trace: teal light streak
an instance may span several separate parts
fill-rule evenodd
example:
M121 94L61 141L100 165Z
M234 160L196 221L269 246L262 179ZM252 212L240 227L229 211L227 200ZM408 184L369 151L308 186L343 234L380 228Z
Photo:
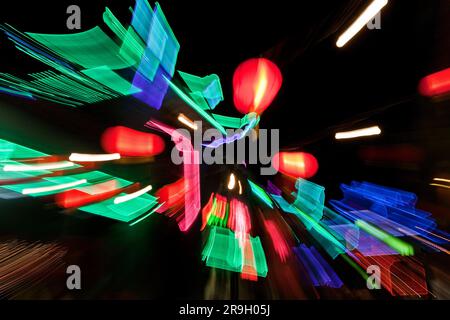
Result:
M136 224L140 222L148 217L161 207L162 207L162 204L163 206L165 202L162 203L156 207L150 212L146 215L133 222L129 224L130 227L135 225Z
M259 186L248 179L251 189L253 193L254 194L271 208L273 208L273 204L270 198L264 190L264 189Z

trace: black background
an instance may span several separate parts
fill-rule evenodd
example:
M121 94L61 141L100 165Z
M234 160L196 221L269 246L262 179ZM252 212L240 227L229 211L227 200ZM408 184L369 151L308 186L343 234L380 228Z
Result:
M449 229L449 197L428 186L433 176L449 174L449 106L447 101L436 102L420 97L417 92L417 84L423 76L448 67L450 62L448 34L450 17L448 1L407 0L390 1L382 13L381 30L365 30L341 50L334 45L338 35L364 6L365 1L211 1L207 2L162 0L160 4L181 46L176 69L201 76L214 73L220 76L225 99L216 109L217 113L238 116L232 105L231 79L238 64L246 59L257 56L267 57L279 65L283 75L283 85L277 98L264 114L260 124L260 128L279 128L281 132L280 144L283 150L301 150L313 153L319 160L320 171L312 180L326 187L327 199L340 198L339 184L358 179L415 192L419 195L419 208L433 212L444 231ZM34 199L1 203L0 226L5 237L20 237L33 240L62 239L83 254L82 263L89 266L86 272L86 287L90 289L79 294L81 298L148 298L161 297L202 298L207 272L200 259L200 235L195 230L186 235L180 234L173 222L159 216L136 226L136 233L103 219L73 219L50 210ZM68 153L75 149L87 152L100 151L98 136L108 125L119 124L140 128L155 112L142 105L134 105L123 99L75 109L40 101L32 102L2 95L0 111L0 132L4 138L50 153ZM41 33L70 33L66 26L66 7L71 4L80 5L82 31L101 24L104 7L108 6L122 22L127 23L131 17L128 7L134 5L133 1L46 1L35 2L10 1L1 5L0 22L5 22L22 31ZM410 144L425 152L424 162L406 165L401 163L377 164L367 162L358 155L362 147L390 145ZM19 75L43 70L41 66L14 48L2 34L0 71ZM336 142L333 135L337 131L368 126L378 124L383 132L381 136L350 142ZM78 297L75 293L59 292L54 298ZM164 178L163 167L156 164L155 173ZM122 170L125 179L129 172ZM76 262L76 252L72 258Z

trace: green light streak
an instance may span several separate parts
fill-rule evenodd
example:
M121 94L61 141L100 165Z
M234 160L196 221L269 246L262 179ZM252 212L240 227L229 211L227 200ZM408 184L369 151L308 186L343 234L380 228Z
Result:
M191 107L196 111L206 120L224 135L226 135L226 131L224 127L219 123L209 114L199 106L188 96L180 89L168 79L164 77L166 81L168 81L169 86L173 89L176 94Z
M398 252L403 256L409 256L414 255L414 251L413 247L409 244L369 224L362 220L355 220L355 225L363 230L369 234L382 241L392 248Z
M367 280L368 276L368 275L361 267L345 254L341 254L340 256L353 268L360 274L365 281Z
M340 243L332 234L316 221L308 215L303 212L294 206L291 207L295 208L301 218L305 220L310 224L312 228L318 232L319 234L330 242L340 251L342 251L339 253L343 253L347 250L346 249L343 244Z
M273 208L273 204L270 198L264 190L264 189L259 186L248 179L251 189L254 195L255 195L266 204L271 208Z

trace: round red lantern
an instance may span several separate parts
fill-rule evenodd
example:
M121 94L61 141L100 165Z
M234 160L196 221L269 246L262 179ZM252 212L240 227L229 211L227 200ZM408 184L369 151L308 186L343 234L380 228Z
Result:
M109 127L103 134L101 140L102 146L105 151L111 153L119 153L123 156L154 156L164 151L165 145L164 141L162 138L155 134L138 131L124 126Z
M317 159L311 154L303 152L280 152L275 154L272 160L272 165L274 169L286 175L296 178L302 178L306 179L312 177L317 173L319 165Z
M234 103L237 110L244 114L254 112L260 115L272 102L281 87L282 81L282 77L281 72L275 64L269 60L264 58L252 58L240 64L235 71L233 78L233 83Z

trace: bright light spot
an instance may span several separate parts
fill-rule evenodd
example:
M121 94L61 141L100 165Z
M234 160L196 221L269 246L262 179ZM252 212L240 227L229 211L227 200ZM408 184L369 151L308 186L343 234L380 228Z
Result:
M235 186L236 182L235 175L232 173L231 173L229 178L228 187L229 190L233 190Z
M185 114L180 113L178 117L178 120L185 125L194 130L197 130L198 128L196 124L191 120L184 115Z
M450 189L450 186L441 184L432 183L429 185L433 186L445 188Z
M367 23L371 21L378 13L388 2L387 0L374 0L365 10L337 40L336 45L338 47L342 47L358 33L363 27L367 25Z
M63 161L61 162L48 163L34 164L28 164L10 165L6 165L3 167L3 171L15 172L30 171L49 170L53 170L62 169L74 166L75 164L72 162L67 161Z
M366 136L378 135L381 133L381 129L377 126L372 126L374 127L369 127L367 128L350 131L344 132L339 132L334 135L337 140L342 139L348 139Z
M432 179L435 181L445 182L450 183L450 180L449 179L437 178Z
M70 161L81 162L92 162L119 160L121 157L119 153L107 154L86 154L72 153L69 158Z
M114 200L114 204L117 204L125 202L138 197L146 193L151 190L152 190L152 186L150 185L146 187L133 193L122 196L116 197Z
M261 64L260 65L260 71L258 79L256 86L255 95L253 104L253 108L252 110L253 112L257 110L265 94L268 82L267 79L267 73L265 65Z

